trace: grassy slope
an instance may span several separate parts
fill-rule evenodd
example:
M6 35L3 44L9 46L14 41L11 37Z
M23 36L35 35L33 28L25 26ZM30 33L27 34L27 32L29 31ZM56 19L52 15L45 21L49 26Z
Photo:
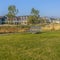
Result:
M60 60L60 32L59 31L57 32L50 32L39 34L17 34L3 35L0 36L0 60Z

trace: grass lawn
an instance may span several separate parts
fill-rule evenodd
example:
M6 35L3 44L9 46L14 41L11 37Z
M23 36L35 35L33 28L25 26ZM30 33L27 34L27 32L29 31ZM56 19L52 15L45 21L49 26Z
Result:
M57 31L53 32L49 32L38 34L18 34L20 33L16 34L10 34L6 35L8 34L4 35L0 35L0 60L60 60L60 31Z

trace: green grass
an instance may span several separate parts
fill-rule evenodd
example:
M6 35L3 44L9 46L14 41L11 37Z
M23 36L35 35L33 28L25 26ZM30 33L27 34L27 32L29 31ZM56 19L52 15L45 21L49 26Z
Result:
M0 60L60 60L60 31L57 31L53 32L49 32L38 34L12 34L0 35Z

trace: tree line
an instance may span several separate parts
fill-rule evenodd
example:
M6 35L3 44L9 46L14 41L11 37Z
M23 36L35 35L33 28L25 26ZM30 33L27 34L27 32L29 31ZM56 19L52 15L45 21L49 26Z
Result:
M34 8L32 8L30 14L28 18L28 24L35 24L44 23L46 21L44 19L40 18L39 12L40 14L39 10L38 10ZM10 5L8 8L8 13L5 15L11 19L14 17L16 17L16 16L19 12L19 11L16 7L15 5Z

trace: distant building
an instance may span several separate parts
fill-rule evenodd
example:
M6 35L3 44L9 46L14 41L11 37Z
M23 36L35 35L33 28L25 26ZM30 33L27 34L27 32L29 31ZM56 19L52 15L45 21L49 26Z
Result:
M30 16L27 15L25 16L17 16L13 18L9 18L4 16L0 16L0 24L14 24L17 25L15 24L27 25L28 23L28 17ZM60 19L59 18L55 18L43 17L39 17L43 19L44 19L46 23L60 23Z
M58 18L50 18L51 23L55 23L59 24L60 23L60 19Z
M7 19L8 18L4 16L0 16L0 24L5 24L5 22Z
M46 19L46 23L55 23L59 24L60 23L60 19L58 18L46 17L42 17L45 21Z
M27 25L28 21L27 21L29 16L18 16L17 18L20 24L25 25Z
M27 22L29 21L27 21L29 16L17 16L13 18L9 18L4 16L0 16L0 24L16 24L27 25Z
M8 16L6 22L12 24L18 24L27 25L27 20L29 16L19 16L12 18L8 18Z

